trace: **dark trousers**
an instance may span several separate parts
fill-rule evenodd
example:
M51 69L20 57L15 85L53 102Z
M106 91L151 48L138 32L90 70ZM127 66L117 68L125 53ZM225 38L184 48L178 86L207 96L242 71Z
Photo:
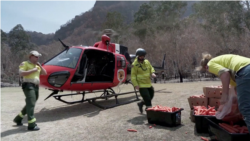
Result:
M154 88L152 87L148 88L140 88L139 90L140 94L142 97L147 108L148 107L152 106L152 103L151 102L154 96Z
M35 85L31 83L25 83L25 81L22 85L22 88L26 98L25 100L26 104L21 111L21 115L23 116L27 114L28 120L28 127L32 127L36 126L36 120L34 116L34 110L36 102L39 96L39 86L37 85ZM20 123L21 123L21 122L23 118L22 116L21 118L19 114L14 120L15 122Z

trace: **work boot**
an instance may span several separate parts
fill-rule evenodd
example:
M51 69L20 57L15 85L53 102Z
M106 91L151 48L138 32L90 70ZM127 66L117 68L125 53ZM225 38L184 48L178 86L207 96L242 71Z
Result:
M137 104L139 108L139 112L140 111L142 115L143 111L143 108L144 102L141 102L137 103Z
M41 129L37 126L37 124L36 123L29 123L28 126L28 130L33 131L37 131Z
M14 118L13 122L15 122L17 126L22 126L23 125L22 120L23 118L18 115Z
M152 106L147 106L145 109L146 112L148 108L152 108Z
M28 127L28 130L31 131L37 131L41 129L36 125L35 127Z

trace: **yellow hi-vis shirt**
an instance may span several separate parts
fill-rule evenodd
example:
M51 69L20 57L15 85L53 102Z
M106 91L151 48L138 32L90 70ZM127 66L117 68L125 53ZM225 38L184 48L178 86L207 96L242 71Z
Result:
M141 88L149 88L153 85L151 85L151 80L150 78L151 74L155 72L154 68L151 65L149 61L145 59L143 62L144 63L139 63L137 59L137 57L132 64L131 77L132 84L135 86L139 86Z
M41 69L38 65L34 64L29 61L26 61L22 62L19 66L19 73L21 73L23 71L27 71L32 69L36 67L38 68L38 71L37 71L25 76L23 76L23 82L30 82L38 85L40 82L40 77L39 79L40 75Z
M231 76L230 79L230 85L234 86L235 88L236 84L235 79L235 74L242 68L250 64L250 58L247 58L242 56L230 54L225 54L227 55L222 55L214 58L209 61L208 64L208 71L218 76L219 76L224 72L229 71Z

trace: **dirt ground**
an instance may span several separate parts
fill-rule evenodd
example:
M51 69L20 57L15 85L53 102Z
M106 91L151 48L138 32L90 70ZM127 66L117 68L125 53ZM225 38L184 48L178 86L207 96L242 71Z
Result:
M114 141L141 140L150 141L201 141L201 136L209 138L207 134L197 134L194 129L195 124L190 119L190 109L187 98L192 95L203 94L202 86L220 85L220 81L198 81L196 82L172 83L152 84L157 92L157 90L166 89L155 93L155 96L152 102L153 106L158 105L173 107L171 106L179 107L184 109L181 113L181 120L182 124L176 127L166 127L157 125L150 129L145 112L141 115L135 102L104 110L86 102L84 103L69 105L56 100L52 97L44 101L44 99L52 92L43 88L40 88L40 95L35 108L35 115L38 125L41 129L38 131L27 131L27 115L24 119L24 125L20 127L15 126L12 120L21 110L25 103L25 97L20 87L9 87L1 88L1 141L18 141L22 140L29 141L38 141L42 140L61 141L87 140L96 141L105 141L109 140ZM135 99L135 94L129 94L127 95L119 96L119 102L124 102ZM115 103L114 96L108 100L98 100L97 103L104 105L111 105ZM131 91L133 87L124 85L120 87L122 92ZM66 100L79 100L80 96L69 96ZM87 94L86 97L98 96L101 94L95 93L93 94ZM135 129L139 132L128 132L127 129ZM66 94L71 92L64 92L58 94ZM116 87L115 91L119 91Z

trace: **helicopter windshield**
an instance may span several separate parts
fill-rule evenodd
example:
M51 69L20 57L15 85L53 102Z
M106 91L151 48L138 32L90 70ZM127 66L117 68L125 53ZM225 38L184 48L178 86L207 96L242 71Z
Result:
M68 50L66 50L62 52L52 59L45 63L45 65L50 65L59 66L71 68L75 68L79 59L80 55L82 50L78 48L71 48Z

